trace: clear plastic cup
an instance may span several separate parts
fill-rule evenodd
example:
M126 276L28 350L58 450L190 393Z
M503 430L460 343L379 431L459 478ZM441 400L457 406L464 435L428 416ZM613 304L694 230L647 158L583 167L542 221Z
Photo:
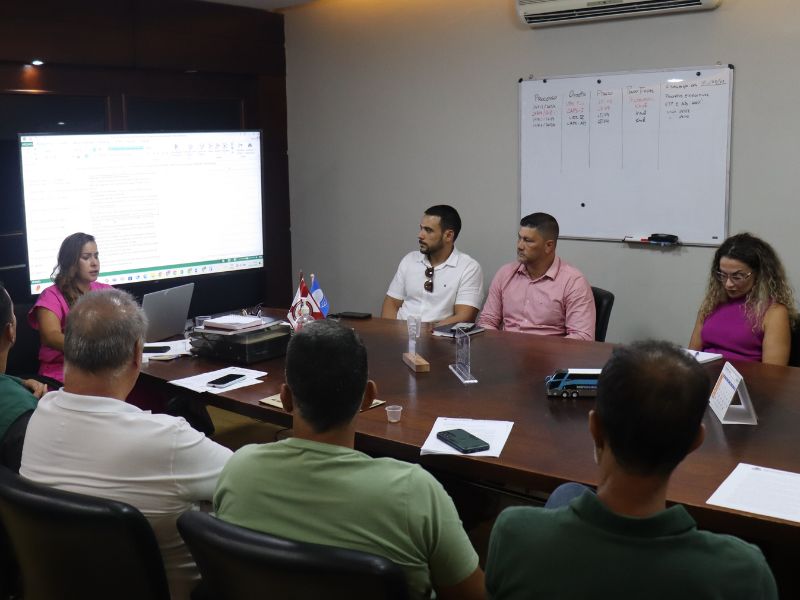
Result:
M197 328L203 327L205 321L211 318L211 316L207 315L201 315L203 316L198 316L194 317L194 326Z
M401 415L403 407L399 405L390 405L385 408L387 414L387 418L389 422L394 423L401 421Z

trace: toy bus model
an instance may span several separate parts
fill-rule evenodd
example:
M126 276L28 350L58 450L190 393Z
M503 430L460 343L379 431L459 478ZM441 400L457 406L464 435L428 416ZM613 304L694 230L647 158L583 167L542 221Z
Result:
M545 378L545 389L548 397L576 398L579 397L596 397L598 380L601 369L562 369L557 371L552 375Z

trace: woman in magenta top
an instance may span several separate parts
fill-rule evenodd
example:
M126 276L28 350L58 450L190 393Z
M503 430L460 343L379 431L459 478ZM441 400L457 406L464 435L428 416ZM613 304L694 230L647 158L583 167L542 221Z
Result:
M690 349L722 354L726 360L740 360L787 365L790 356L791 328L797 317L793 292L779 258L772 247L762 240L748 233L742 233L726 239L715 254L706 294L700 308L689 346Z
M63 382L63 361L64 331L66 318L72 306L82 294L93 290L109 288L112 286L96 282L100 268L99 255L94 237L84 233L73 233L62 242L58 255L58 263L52 274L54 284L43 291L28 315L28 321L33 328L40 330L41 344L39 355L40 365L39 374Z

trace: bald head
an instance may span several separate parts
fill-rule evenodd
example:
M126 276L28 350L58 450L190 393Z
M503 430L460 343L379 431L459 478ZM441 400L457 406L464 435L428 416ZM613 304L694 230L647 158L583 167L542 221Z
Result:
M131 295L121 290L102 290L90 292L81 296L71 310L67 318L64 347L65 361L68 365L92 374L117 371L132 363L136 353L141 351L147 327L147 318Z

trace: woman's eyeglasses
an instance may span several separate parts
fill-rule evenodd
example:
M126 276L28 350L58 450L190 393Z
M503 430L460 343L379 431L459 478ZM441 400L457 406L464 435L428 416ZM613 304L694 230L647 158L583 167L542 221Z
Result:
M424 284L425 291L432 293L433 291L433 283L434 267L429 267L425 269L425 276L427 279Z
M724 284L728 279L735 285L741 284L751 277L752 272L744 273L740 271L735 272L730 274L719 271L715 271L714 274L715 278L720 282Z

